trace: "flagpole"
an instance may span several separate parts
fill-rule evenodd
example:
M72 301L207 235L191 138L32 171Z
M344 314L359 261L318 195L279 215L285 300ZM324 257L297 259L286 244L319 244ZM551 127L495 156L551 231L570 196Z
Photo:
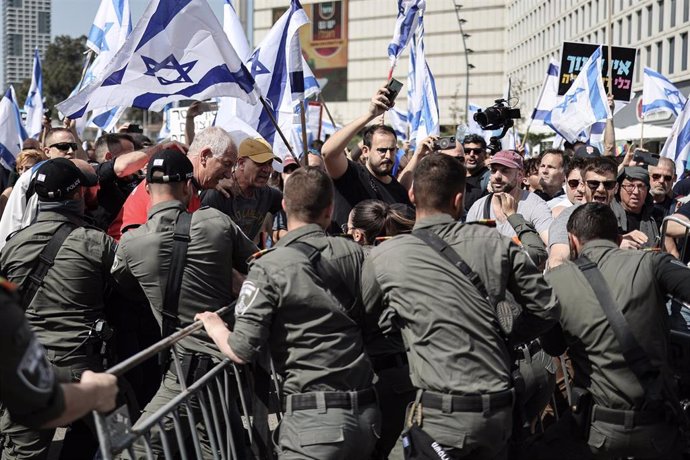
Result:
M323 106L324 105L320 104L319 117L319 125L318 130L317 139L321 139L322 128L323 120Z
M612 52L613 30L613 8L614 0L609 0L608 11L608 84L609 96L613 94L613 88L612 69L613 65L612 58Z
M290 154L297 163L299 163L299 160L295 154L290 144L282 131L279 126L269 106L263 96L259 95L259 99L271 122L273 124L287 148Z
M300 120L302 129L301 138L302 136L303 154L303 165L307 164L308 151L307 140L306 124L305 105L306 101L302 100L300 103Z
M323 108L326 112L329 119L335 130L336 125L335 121L332 116L330 112L322 95L319 92L319 99L321 103Z
M640 143L639 148L644 148L644 120L645 118L643 114L640 118L641 118L641 124Z

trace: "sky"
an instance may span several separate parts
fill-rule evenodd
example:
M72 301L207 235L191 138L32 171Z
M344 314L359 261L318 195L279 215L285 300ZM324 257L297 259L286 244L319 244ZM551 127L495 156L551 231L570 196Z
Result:
M52 0L52 23L51 32L53 37L60 35L69 35L75 37L82 35L87 35L99 6L101 1L95 0ZM149 0L129 0L133 26L141 16ZM225 0L209 0L209 4L222 22L222 6Z

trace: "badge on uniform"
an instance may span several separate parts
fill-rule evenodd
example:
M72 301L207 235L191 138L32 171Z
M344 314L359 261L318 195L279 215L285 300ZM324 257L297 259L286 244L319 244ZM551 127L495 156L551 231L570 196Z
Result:
M258 294L258 289L256 285L251 281L245 281L242 286L239 295L235 308L235 315L239 316L243 315L246 311L252 304L256 298Z
M44 393L49 393L52 389L55 379L54 371L47 359L43 348L36 339L32 339L27 348L17 369L18 376L25 385L37 392Z

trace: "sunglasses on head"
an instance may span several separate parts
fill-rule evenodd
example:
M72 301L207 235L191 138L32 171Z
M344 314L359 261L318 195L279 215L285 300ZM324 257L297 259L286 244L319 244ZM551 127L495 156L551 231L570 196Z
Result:
M602 184L606 191L609 191L613 189L614 189L617 183L615 180L605 181L587 180L586 183L587 187L594 191L598 189Z
M65 152L70 150L76 151L78 147L77 143L61 142L63 143L58 143L50 145L49 148L55 148L61 151Z
M653 180L658 181L662 179L662 177L664 181L668 182L672 181L673 177L674 176L658 174L654 173L656 174L651 174L652 181Z

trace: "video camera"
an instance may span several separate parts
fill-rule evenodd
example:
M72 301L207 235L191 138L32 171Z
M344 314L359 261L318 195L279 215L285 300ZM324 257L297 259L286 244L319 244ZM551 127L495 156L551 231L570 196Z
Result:
M484 110L479 109L474 115L474 120L480 125L483 130L493 130L502 129L501 135L490 137L489 148L494 154L502 149L500 139L504 137L507 132L514 124L513 120L521 118L520 109L510 107L505 99L496 99L494 105L489 107Z

